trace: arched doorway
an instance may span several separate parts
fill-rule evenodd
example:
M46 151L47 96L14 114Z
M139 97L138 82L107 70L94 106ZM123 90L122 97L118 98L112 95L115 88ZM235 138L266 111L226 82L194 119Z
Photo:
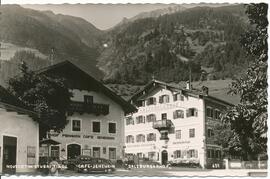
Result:
M67 145L67 158L69 159L73 159L77 157L79 155L81 155L81 146L77 144L71 144Z
M165 150L164 149L161 153L161 161L162 165L167 165L168 159L168 152Z

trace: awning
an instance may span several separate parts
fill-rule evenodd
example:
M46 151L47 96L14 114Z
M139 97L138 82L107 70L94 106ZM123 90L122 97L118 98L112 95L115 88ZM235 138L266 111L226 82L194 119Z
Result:
M51 145L57 145L61 143L59 142L58 142L52 139L44 139L40 141L40 145L44 144Z

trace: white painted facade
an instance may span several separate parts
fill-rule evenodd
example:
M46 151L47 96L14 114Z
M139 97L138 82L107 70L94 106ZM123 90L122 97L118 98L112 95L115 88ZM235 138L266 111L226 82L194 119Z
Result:
M5 109L0 107L0 126L1 124L0 131L0 173L2 173L3 163L3 158L5 157L3 149L3 140L4 136L13 137L17 138L16 157L16 165L18 165L17 170L16 168L16 173L32 172L36 169L25 168L26 165L37 165L39 158L39 127L38 123L33 120L33 119L26 115L19 114L16 112L9 112ZM29 150L31 147L31 155Z
M125 120L124 112L121 106L116 103L111 99L102 93L91 91L73 89L72 92L73 94L72 101L83 102L85 95L93 97L93 103L105 104L109 105L109 114L105 115L99 115L83 113L83 114L75 113L67 117L68 123L64 129L60 134L52 135L51 134L51 138L56 141L61 143L59 145L60 159L68 159L68 145L73 144L78 144L81 148L80 155L87 155L94 156L94 147L100 148L100 156L98 157L109 159L113 161L123 158L124 136L124 118ZM81 121L80 124L80 131L72 131L72 121L77 120ZM116 129L115 133L109 133L108 129L109 127L109 123L116 123ZM93 122L100 122L100 132L93 132ZM115 148L116 152L116 157L109 157L109 148Z
M199 164L204 168L207 162L207 147L206 140L207 136L206 113L205 100L197 96L187 95L183 95L182 100L174 100L173 95L177 93L164 87L159 86L147 94L148 92L143 92L143 97L139 99L145 101L150 98L155 98L156 100L155 104L147 105L147 103L143 106L138 107L138 112L126 117L125 124L126 148L125 153L139 156L162 163L162 152L166 151L168 155L168 161L183 160L191 160ZM156 121L162 120L162 113L167 113L167 119L172 121L173 127L173 132L168 132L168 140L160 140L161 134L159 130L153 128L153 122L147 122L147 115L154 114L156 115ZM159 97L167 94L169 97L169 103L159 103ZM183 109L184 115L182 118L178 118L174 117L174 111ZM197 115L193 116L187 116L187 110L194 107L197 111ZM136 117L145 115L145 123L136 124ZM147 141L147 134L152 133L156 134L156 141ZM145 135L145 142L138 142L135 137L139 134ZM195 137L190 137L190 130L195 129ZM132 142L128 141L127 136L134 136L134 141ZM131 118L134 120L134 124L127 124L127 120ZM176 138L176 132L177 130L179 135L179 130L181 130L181 137ZM175 153L180 150L181 152L181 157ZM148 155L153 155L154 152L154 157ZM212 145L215 147L220 147L218 146Z

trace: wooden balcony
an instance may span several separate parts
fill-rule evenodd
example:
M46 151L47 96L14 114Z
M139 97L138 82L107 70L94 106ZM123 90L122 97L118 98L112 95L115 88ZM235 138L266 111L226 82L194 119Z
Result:
M69 115L71 115L76 112L80 114L89 113L87 114L104 115L108 115L109 113L109 105L105 104L101 104L95 103L90 104L83 102L72 101L70 104L68 112Z
M172 121L167 119L162 119L164 120L160 120L153 122L153 128L159 130L159 131L162 130L168 130L173 127L173 125Z

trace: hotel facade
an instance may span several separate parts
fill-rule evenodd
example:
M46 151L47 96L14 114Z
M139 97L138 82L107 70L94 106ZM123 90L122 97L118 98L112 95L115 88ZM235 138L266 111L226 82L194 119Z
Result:
M73 159L80 155L85 155L100 158L110 159L110 160L115 162L116 160L123 159L124 155L124 147L125 143L124 138L124 122L126 114L136 111L135 107L117 95L98 81L69 61L65 61L45 69L40 72L53 76L61 77L66 79L70 90L73 94L67 116L67 124L63 131L59 133L51 132L49 136L52 139L60 143L59 145L51 145L48 150L44 148L40 151L40 156L48 155L47 153L54 158L62 160L65 159Z
M232 104L208 95L208 87L202 87L202 90L192 90L188 83L186 88L182 88L159 81L153 80L131 98L131 103L137 106L138 110L137 112L127 116L125 121L126 153L127 156L135 156L162 164L175 163L193 163L198 164L203 168L219 168L222 164L222 152L221 147L215 144L213 140L213 127L220 122L220 113Z

